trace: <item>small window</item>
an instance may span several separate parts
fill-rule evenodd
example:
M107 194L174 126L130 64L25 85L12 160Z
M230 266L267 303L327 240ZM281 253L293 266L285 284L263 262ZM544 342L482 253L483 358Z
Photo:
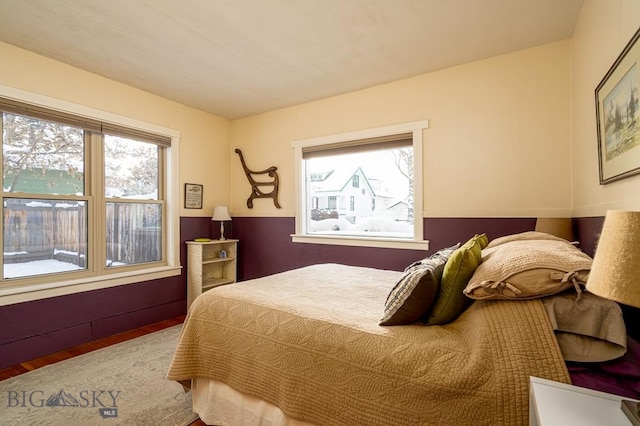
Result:
M317 238L330 238L327 243L335 242L337 238L398 241L403 242L422 242L421 151L422 131L426 126L426 121L415 124L417 128L407 125L305 141L294 143L299 163L301 188L294 241L305 242L306 237L314 238L313 242L321 242ZM359 135L372 135L371 137L355 138Z

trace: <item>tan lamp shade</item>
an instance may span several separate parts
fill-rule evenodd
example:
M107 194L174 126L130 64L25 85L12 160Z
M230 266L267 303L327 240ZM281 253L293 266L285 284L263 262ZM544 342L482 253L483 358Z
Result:
M586 286L588 291L599 296L627 305L640 308L640 211L608 211L606 215L589 277Z
M553 235L557 237L565 239L572 242L574 239L573 227L571 218L538 218L536 222L535 231L542 232Z

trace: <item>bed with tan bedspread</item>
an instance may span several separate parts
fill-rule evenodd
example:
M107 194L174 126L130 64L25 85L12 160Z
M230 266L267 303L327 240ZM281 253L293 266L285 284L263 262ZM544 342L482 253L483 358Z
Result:
M401 272L332 264L321 264L210 290L197 298L189 311L167 378L186 384L193 378L207 378L224 383L242 394L263 400L278 407L290 418L318 425L468 425L507 425L528 424L528 377L535 376L568 383L569 376L550 323L540 300L510 301L477 301L454 322L443 326L412 325L385 327L377 325L387 296Z

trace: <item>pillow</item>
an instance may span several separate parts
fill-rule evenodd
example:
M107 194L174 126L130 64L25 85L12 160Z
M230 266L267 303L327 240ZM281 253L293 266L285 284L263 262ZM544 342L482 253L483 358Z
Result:
M601 362L616 359L626 354L627 344L626 329L621 309L616 302L599 297L586 291L579 296L574 290L543 298L542 301L556 335L563 356L566 361L585 362Z
M402 277L398 280L388 296L385 305L383 316L380 320L379 325L387 326L411 324L423 318L429 311L437 294L445 264L450 255L458 248L459 244L452 247L440 250L428 258L414 263L406 268Z
M593 259L566 240L548 234L537 232L526 232L499 238L492 241L482 252L482 263L475 272L464 290L464 294L473 299L530 299L553 295L586 282Z
M457 318L470 305L471 301L463 294L463 290L481 261L481 251L488 243L488 239L485 234L477 235L476 235L459 248L452 253L445 265L439 291L434 305L430 313L425 319L426 325L437 325L449 323Z

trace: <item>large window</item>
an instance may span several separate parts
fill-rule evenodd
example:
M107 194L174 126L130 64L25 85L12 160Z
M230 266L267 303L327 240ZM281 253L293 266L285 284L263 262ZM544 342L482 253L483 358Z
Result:
M167 219L171 185L166 178L166 171L171 169L169 159L172 137L111 122L105 122L0 97L2 144L2 281L0 288L22 288L63 285L75 282L98 281L126 275L142 275L174 264L173 249L167 244L175 239Z
M422 131L428 126L425 121L295 142L299 188L294 241L303 242L401 247L415 247L415 242L424 244L422 232L422 191L421 187L422 165Z

